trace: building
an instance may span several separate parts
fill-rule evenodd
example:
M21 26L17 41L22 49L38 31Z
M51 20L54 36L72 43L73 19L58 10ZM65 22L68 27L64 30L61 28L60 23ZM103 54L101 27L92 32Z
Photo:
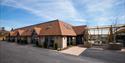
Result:
M62 49L66 48L71 45L83 44L85 40L84 37L85 30L86 26L73 26L69 24L59 20L55 20L47 22L34 25L24 27L16 29L15 29L8 34L7 39L8 41L26 44L35 44L39 46L41 46L47 48L57 49L58 48Z
M108 41L109 31L110 27L108 26L93 26L88 28L89 30L88 29L89 37L89 42L90 42L95 45L99 45L106 44Z
M125 25L119 28L118 29L115 34L116 34L116 41L119 42L123 43L124 48L125 46Z
M5 40L7 35L9 32L4 29L4 27L0 27L0 40Z

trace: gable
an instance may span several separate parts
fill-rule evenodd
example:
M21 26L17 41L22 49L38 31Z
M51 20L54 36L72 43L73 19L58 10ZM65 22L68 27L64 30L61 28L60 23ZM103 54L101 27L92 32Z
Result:
M76 36L76 34L72 27L72 25L65 23L60 21L59 23L61 32L61 36L62 35L75 36Z

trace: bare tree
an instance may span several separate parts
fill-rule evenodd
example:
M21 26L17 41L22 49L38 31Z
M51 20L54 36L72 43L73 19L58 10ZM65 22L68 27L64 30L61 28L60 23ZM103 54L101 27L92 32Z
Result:
M113 24L113 29L112 27L113 31L112 29L113 33L113 42L116 42L116 35L118 34L116 34L118 27L118 17L116 17L115 21L114 19L112 26Z

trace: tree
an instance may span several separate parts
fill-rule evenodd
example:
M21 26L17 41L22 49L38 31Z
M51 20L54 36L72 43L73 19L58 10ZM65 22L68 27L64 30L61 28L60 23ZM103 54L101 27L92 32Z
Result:
M15 30L13 29L12 27L11 31Z
M112 29L113 35L113 42L116 42L116 36L117 34L116 33L118 28L117 24L118 26L118 22L116 21L118 21L118 17L117 16L114 22L113 20L113 29L112 27L113 31Z

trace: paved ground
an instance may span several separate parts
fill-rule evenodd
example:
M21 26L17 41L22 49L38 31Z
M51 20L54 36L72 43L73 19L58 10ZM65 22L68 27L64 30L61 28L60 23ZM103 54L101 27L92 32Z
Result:
M99 53L99 52L95 50L95 51L92 49L88 49L79 56L75 56L61 53L58 52L53 50L46 49L35 47L30 46L32 45L19 45L15 43L4 42L0 41L0 63L123 63L125 62L124 58L125 60L125 53L121 52L116 52L116 51L111 53L110 51L105 51L108 53L104 53L104 51L103 51ZM108 56L109 58L106 57Z
M110 50L104 50L101 48L97 48L91 47L93 48L87 49L79 56L84 57L89 57L94 58L100 60L106 61L112 63L125 63L125 51L122 51L118 50L120 51Z
M87 49L88 48L86 48L79 46L73 46L65 50L59 51L62 53L64 53L74 55L78 56Z
M125 48L120 51L125 52Z

